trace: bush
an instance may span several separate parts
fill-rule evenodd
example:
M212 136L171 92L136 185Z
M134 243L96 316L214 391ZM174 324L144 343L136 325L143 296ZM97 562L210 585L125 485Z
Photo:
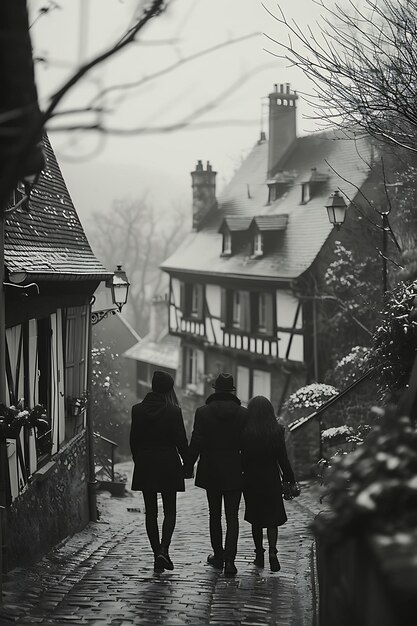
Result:
M333 386L321 383L313 383L299 389L288 398L283 408L285 412L290 412L296 409L318 409L326 402L338 393L337 389Z
M318 516L313 524L316 532L337 538L341 533L371 531L390 533L412 530L417 524L417 430L407 417L398 417L395 407L390 407L384 411L378 410L383 419L373 429L362 445L352 452L335 459L327 479L328 490L327 494L331 507L330 516Z
M416 354L417 346L417 321L414 309L417 296L417 282L412 283L402 283L390 294L382 315L382 320L373 337L372 346L369 356L369 365L378 369L377 378L378 392L381 399L385 400L406 386Z
M337 361L333 369L327 374L326 379L332 384L341 389L348 387L351 384L359 377L364 374L368 367L368 361L369 349L362 346L356 346L351 349L349 353Z

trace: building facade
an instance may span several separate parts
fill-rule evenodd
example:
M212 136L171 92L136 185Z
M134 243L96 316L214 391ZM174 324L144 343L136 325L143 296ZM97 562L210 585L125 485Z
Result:
M220 370L231 372L235 377L239 397L246 403L254 394L270 397L278 413L289 394L304 384L318 378L321 358L316 326L315 287L318 272L322 271L334 237L325 206L331 193L338 189L348 201L353 201L368 178L370 149L366 139L350 140L339 131L329 131L298 137L296 130L297 95L286 85L276 85L269 97L269 140L264 133L220 196L216 196L216 173L208 162L206 168L200 160L192 174L192 230L180 246L161 266L170 276L169 301L169 331L182 340L177 383L182 392L183 403L191 412L210 391L212 381Z
M4 254L6 278L4 289L6 356L6 402L1 408L1 492L5 515L2 520L9 567L36 557L57 541L83 527L89 519L88 484L89 476L86 429L86 416L90 369L91 313L92 295L100 282L112 276L94 256L77 215L47 136L43 139L46 165L28 201L17 188L10 200L11 211L5 214L5 243Z

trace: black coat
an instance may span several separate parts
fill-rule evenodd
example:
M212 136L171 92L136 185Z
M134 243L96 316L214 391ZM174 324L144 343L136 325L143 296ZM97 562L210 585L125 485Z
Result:
M152 392L147 394L144 401L132 407L132 419L130 437L130 446L134 463L134 470L132 482L132 490L149 490L159 492L167 490L176 491L185 491L184 474L180 456L184 463L187 456L188 446L181 409L166 403L164 396L156 393Z
M294 483L295 479L293 471L287 455L284 433L284 428L280 426L275 442L268 441L266 445L261 447L256 447L249 442L242 445L243 481L243 490L245 501L245 521L264 527L278 526L286 522L287 518L282 498L282 481Z
M242 431L246 423L246 409L240 406L240 400L232 394L224 393L215 393L207 398L206 405L197 409L194 420L194 426L190 444L188 470L193 467L198 457L199 461L196 474L195 484L200 487L219 491L242 490L242 470L240 450L240 440Z

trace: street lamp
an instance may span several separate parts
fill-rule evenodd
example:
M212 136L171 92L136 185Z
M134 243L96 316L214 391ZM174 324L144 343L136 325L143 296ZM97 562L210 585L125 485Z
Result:
M96 306L97 310L92 311L91 316L93 325L97 324L110 315L115 315L117 311L120 313L127 301L130 284L126 274L121 265L118 265L111 278L106 283L106 288L97 293L92 298L91 304ZM111 293L111 304L109 301ZM107 290L110 289L110 295Z
M112 301L117 307L120 313L127 301L130 284L128 280L127 276L121 265L118 265L114 273L111 284Z
M341 196L338 190L335 190L333 194L331 194L327 202L326 207L328 213L328 217L331 224L339 231L341 226L344 223L346 215L347 210L347 206L343 196Z
M347 210L347 206L344 198L340 195L337 189L333 194L331 194L326 205L325 206L327 210L330 223L339 231L341 226L344 223ZM382 245L381 250L379 253L382 259L382 278L383 296L385 297L388 288L387 281L387 235L389 230L388 213L386 212L379 212L382 219Z

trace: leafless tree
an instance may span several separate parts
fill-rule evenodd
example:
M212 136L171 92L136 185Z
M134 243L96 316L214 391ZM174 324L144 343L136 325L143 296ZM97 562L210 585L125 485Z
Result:
M416 187L415 181L417 141L417 50L415 43L417 36L417 0L364 0L360 3L349 0L342 5L329 3L324 0L312 0L322 9L322 17L315 26L303 30L296 21L288 19L278 4L274 16L281 30L278 37L267 34L270 43L269 52L297 67L312 81L312 92L303 96L313 108L310 118L324 126L337 126L347 131L347 137L352 138L364 134L377 140L382 157L373 164L371 169L376 170L384 187L375 206L375 227L380 229L379 223L384 212L389 231L388 235L404 258L398 263L394 260L398 270L402 264L408 267L397 275L406 279L417 273L411 268L417 266L415 205Z
M187 220L181 210L175 206L165 215L159 215L150 200L145 195L136 200L122 199L115 201L112 210L106 214L95 212L87 226L89 237L96 254L108 268L121 263L128 275L130 283L129 302L126 309L134 327L142 337L148 330L150 306L154 295L159 295L166 286L164 282L164 274L159 270L159 266L179 244L186 231Z
M411 151L417 152L417 101L416 97L417 79L417 0L364 0L360 3L349 0L343 6L339 4L331 6L324 0L314 0L322 10L322 16L316 26L303 29L294 21L287 18L279 5L274 17L284 30L282 39L267 34L271 46L269 52L300 68L311 80L314 86L311 94L306 94L314 108L313 118L326 124L338 125L344 128L357 128L376 138Z

